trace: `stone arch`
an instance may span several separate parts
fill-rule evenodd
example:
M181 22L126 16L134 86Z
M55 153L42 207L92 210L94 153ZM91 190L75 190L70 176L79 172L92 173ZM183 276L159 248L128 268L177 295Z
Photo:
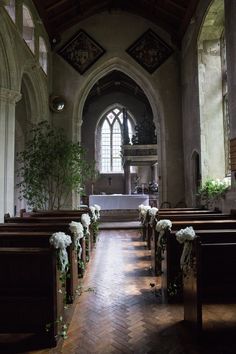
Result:
M0 61L1 65L0 66L0 87L17 91L19 86L19 69L17 69L16 60L17 56L15 52L15 46L11 46L14 41L13 35L10 28L8 16L5 10L0 6L1 25L0 28Z
M122 72L132 79L141 87L148 99L152 110L157 132L157 137L159 144L158 156L159 170L161 170L162 180L159 182L160 200L166 199L167 190L166 186L167 182L166 161L165 155L166 157L165 139L161 139L161 136L164 136L165 132L164 114L162 104L158 92L155 91L152 85L145 75L123 60L117 57L109 60L89 74L86 80L78 92L75 99L76 104L75 104L73 113L72 132L72 139L76 141L80 140L81 134L81 129L84 105L87 97L91 89L96 82L104 76L114 70L117 70Z
M43 100L41 96L41 89L40 85L42 85L39 79L37 74L34 70L30 70L26 68L26 69L22 75L21 85L21 89L22 99L16 104L15 125L15 156L24 149L27 131L35 124L36 124L41 120L43 120L47 118L42 119L41 113L43 110ZM14 198L15 202L15 211L19 216L20 209L25 208L27 203L23 200L19 201L19 189L15 187L15 194ZM15 185L20 182L16 172L19 166L16 157L15 159Z
M31 116L30 121L35 124L42 120L49 120L48 96L47 92L48 92L47 84L43 81L42 76L38 72L39 67L32 63L25 66L22 73L21 80L21 88L23 82L27 92L28 98L28 110Z

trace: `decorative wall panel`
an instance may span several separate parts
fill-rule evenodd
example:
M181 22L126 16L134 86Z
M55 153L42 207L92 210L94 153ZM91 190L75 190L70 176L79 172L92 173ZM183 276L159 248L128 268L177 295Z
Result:
M93 39L84 31L80 30L59 52L60 55L72 66L81 74L82 74L94 63L104 54L105 50Z
M144 68L150 73L152 73L170 56L173 51L171 47L170 47L155 33L150 29L149 29L130 46L127 50L130 56L134 59Z

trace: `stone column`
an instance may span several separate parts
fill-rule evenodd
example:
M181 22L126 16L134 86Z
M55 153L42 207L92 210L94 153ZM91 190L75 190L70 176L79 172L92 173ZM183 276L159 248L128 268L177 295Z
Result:
M152 167L152 181L156 181L154 182L158 183L158 164L157 162L153 164Z
M17 101L21 99L21 95L18 91L11 90L4 88L0 88L0 221L3 222L5 212L6 213L10 213L10 215L14 215L14 177L15 147L15 105Z
M131 194L131 181L130 168L130 164L126 162L124 166L124 170L125 186L125 194Z
M225 30L226 46L227 66L228 88L229 105L230 125L231 134L231 138L236 138L236 64L235 66L236 58L236 23L235 19L236 7L236 1L229 0L225 0Z

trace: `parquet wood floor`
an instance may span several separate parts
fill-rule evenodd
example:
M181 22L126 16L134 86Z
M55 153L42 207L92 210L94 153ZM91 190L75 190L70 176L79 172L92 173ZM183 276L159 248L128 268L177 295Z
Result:
M72 320L68 330L68 339L64 340L62 344L55 348L48 350L35 351L26 354L108 354L123 353L144 354L149 353L166 354L236 354L236 349L234 345L222 342L215 338L209 342L196 345L183 322L183 310L181 305L163 304L161 298L158 294L159 279L152 276L149 268L150 264L150 251L146 250L138 230L105 230L100 232L99 240L82 284L81 295L77 297L77 302Z

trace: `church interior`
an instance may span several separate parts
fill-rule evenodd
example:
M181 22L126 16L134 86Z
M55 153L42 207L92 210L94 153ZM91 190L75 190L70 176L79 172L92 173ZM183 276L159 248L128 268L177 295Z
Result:
M194 354L235 354L236 302L236 203L236 93L236 1L229 0L0 0L0 284L0 353L59 354L127 353ZM81 160L84 152L87 162Z

